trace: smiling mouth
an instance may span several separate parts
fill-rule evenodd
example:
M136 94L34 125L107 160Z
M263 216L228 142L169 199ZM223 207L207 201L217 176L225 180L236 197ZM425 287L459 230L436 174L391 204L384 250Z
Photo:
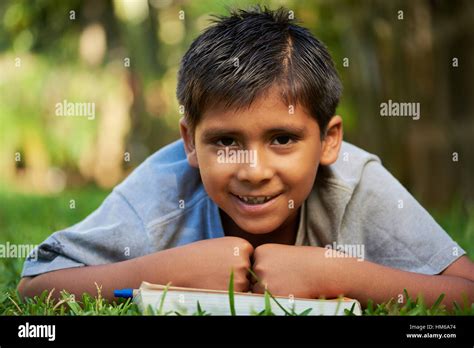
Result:
M256 205L263 204L271 200L279 195L280 194L268 196L244 196L233 194L236 197L242 202L249 205Z

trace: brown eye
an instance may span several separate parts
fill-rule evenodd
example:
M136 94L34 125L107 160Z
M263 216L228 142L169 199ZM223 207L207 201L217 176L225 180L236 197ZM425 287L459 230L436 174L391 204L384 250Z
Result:
M291 136L287 135L281 135L283 136L278 136L274 138L274 142L276 142L276 145L285 145L289 144L292 140Z
M226 137L222 138L217 141L217 145L226 147L235 145L234 143L234 139L233 139L229 137Z

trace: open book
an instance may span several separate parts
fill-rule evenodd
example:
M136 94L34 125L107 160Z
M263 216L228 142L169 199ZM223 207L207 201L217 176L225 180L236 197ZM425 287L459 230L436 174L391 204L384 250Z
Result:
M214 315L231 315L231 305L228 291L210 290L176 287L168 287L165 292L165 286L146 282L142 282L141 287L133 292L134 302L136 302L142 312L177 315L191 315L199 312ZM346 309L356 315L362 314L360 304L357 300L346 298L333 299L329 300L292 298L275 296L273 298L259 294L235 292L233 298L235 315L255 315L265 310L270 304L272 313L276 315L284 315L288 313L311 315L344 315Z

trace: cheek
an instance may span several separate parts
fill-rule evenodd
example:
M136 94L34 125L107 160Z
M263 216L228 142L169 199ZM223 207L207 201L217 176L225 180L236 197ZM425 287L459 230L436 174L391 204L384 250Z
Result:
M283 181L290 189L290 199L301 202L306 199L313 187L317 171L319 164L317 151L306 151L294 156L294 158L284 161L280 161L284 167L279 168L279 174Z
M317 163L315 163L313 167L309 168L310 167L302 168L301 166L297 169L288 174L286 180L289 186L291 185L291 194L295 200L304 200L312 189L313 187L317 169Z
M231 166L220 163L218 163L216 154L211 153L198 153L199 169L202 181L205 189L208 194L214 201L218 202L221 195L228 185L228 181L229 181L232 174Z

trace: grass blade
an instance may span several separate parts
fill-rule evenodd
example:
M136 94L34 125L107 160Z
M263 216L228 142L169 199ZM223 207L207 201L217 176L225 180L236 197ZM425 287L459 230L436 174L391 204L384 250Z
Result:
M309 308L305 310L299 314L297 315L300 316L308 316L308 315L312 310L312 308Z
M236 316L235 306L234 291L234 274L232 269L230 276L229 287L228 291L229 295L229 299L230 311L232 316Z
M163 293L161 297L159 306L157 315L161 315L163 314L163 310L164 302L168 289L171 283L168 283L165 287L163 291Z
M265 289L264 298L265 307L264 314L262 314L268 316L273 315L271 308L270 300L270 296L268 290Z
M290 316L293 315L293 314L287 311L278 301L271 293L268 289L265 289L265 295L267 292L270 297L279 307L285 314L286 315ZM261 282L257 275L250 269L248 269L249 273L254 277L257 282L257 283L261 283Z

